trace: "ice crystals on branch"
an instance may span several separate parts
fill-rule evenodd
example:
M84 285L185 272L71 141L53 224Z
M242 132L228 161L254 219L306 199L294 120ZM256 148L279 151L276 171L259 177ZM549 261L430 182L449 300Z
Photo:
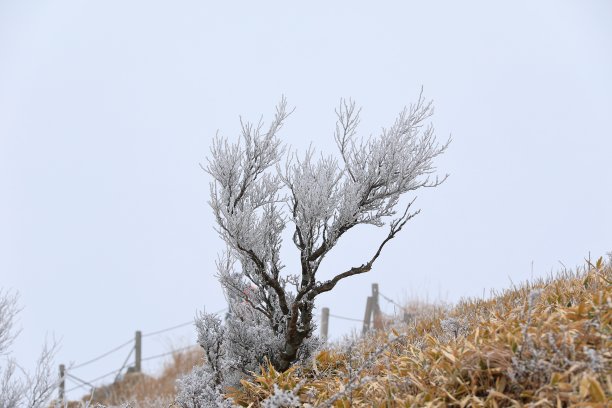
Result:
M278 371L285 371L295 362L309 357L318 343L313 334L315 327L313 319L314 299L322 293L332 290L341 279L370 271L385 246L418 211L410 212L414 199L401 211L397 209L401 197L422 187L435 187L445 180L434 176L434 159L445 151L449 142L438 144L430 120L434 107L420 95L418 101L401 112L391 126L383 129L377 137L357 138L360 111L353 101L342 100L336 112L337 120L334 138L340 153L335 156L319 154L312 147L303 155L293 152L287 153L278 135L289 113L284 97L279 104L272 123L266 128L261 120L257 124L241 121L241 137L236 143L216 134L205 170L212 176L210 205L215 216L218 232L229 248L217 264L219 279L227 295L230 311L223 326L217 318L203 314L198 319L199 342L206 351L208 378L220 386L235 385L242 375L267 359ZM346 232L361 224L389 227L389 232L373 249L371 255L327 280L317 280L317 271L326 256ZM280 258L281 236L286 227L292 228L292 241L300 255L285 274L281 273L285 267Z

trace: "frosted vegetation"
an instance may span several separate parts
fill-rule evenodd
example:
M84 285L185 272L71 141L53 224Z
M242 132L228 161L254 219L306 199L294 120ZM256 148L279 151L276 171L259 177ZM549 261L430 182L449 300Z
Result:
M311 148L302 155L288 149L278 136L289 113L284 97L277 107L275 116L267 130L261 121L257 124L241 121L241 137L235 141L216 135L205 170L212 176L210 204L216 219L217 231L228 247L217 262L219 280L228 300L229 310L223 322L219 316L202 313L196 319L198 341L205 353L205 362L178 381L175 404L184 408L229 407L234 404L223 396L225 391L240 385L240 381L266 364L281 372L287 371L294 364L307 362L321 345L314 333L313 309L316 296L332 290L343 279L370 271L385 247L419 211L411 211L413 199L400 209L400 198L422 187L436 187L445 180L435 175L434 159L445 151L450 141L438 144L430 119L434 107L420 95L418 101L401 112L391 126L383 129L377 137L361 138L356 135L361 113L353 101L342 101L336 111L337 119L334 137L338 150L335 155L324 155ZM16 334L13 325L18 310L16 297L0 291L0 408L27 407L44 407L58 383L52 373L52 360L56 346L44 346L34 373L17 375L19 365L7 355ZM388 228L388 234L372 247L371 255L327 280L318 280L317 274L322 262L346 232L362 224ZM292 233L292 242L300 254L287 271L280 257L281 236L288 227ZM262 403L265 407L297 406L296 389L288 391L278 389ZM151 400L149 406L166 405L164 400Z
M401 112L391 127L383 129L377 137L362 139L355 136L360 114L352 101L342 101L336 113L338 118L334 136L338 150L337 156L324 156L311 149L302 155L288 151L277 136L289 114L283 98L269 127L242 122L242 137L233 143L217 135L205 170L212 176L210 203L217 222L217 231L228 247L217 262L218 278L230 304L225 317L200 312L195 321L204 362L176 381L176 395L156 393L122 403L121 408L157 408L173 406L188 408L252 406L269 408L296 407L370 406L374 403L387 406L555 406L607 406L612 397L609 374L612 368L611 306L612 254L606 263L602 258L580 270L524 284L485 299L466 299L453 307L419 306L410 322L387 320L379 332L320 348L313 319L314 301L319 294L332 290L342 279L370 271L386 245L418 211L411 211L412 201L400 208L400 198L422 187L435 187L445 180L434 175L433 160L449 146L437 142L429 119L434 109L420 96L418 102ZM77 406L64 400L47 403L57 383L51 369L55 346L44 346L33 374L25 373L10 356L10 347L18 333L14 326L18 308L17 296L0 290L0 408L32 408ZM360 224L389 228L386 236L372 247L372 255L328 280L316 279L323 260L347 231ZM300 257L286 272L280 257L281 235L289 228ZM93 401L93 392L89 401L78 403L82 407L105 407Z
M200 350L186 361L175 354L172 370L164 370L165 380L140 375L139 381L121 385L120 394L93 399L88 396L77 402L34 406L65 407L166 408L171 406L234 407L246 406L255 407L411 406L453 407L468 406L499 407L542 406L608 406L612 398L609 374L612 370L612 312L612 254L606 263L602 258L575 271L564 270L556 276L537 279L491 295L488 299L466 299L455 305L417 305L413 310L409 304L404 309L415 313L408 323L384 315L380 330L328 344L316 352L316 357L303 364L295 364L284 372L277 371L269 362L243 378L239 387L220 389L214 385L213 371L201 365L180 381L180 393L159 386L165 382L173 384L201 360L204 351ZM0 316L3 329L16 313L14 296L4 295ZM11 396L19 398L20 394L8 392L4 385L0 400L6 406L32 406L25 395L11 405ZM2 343L6 344L7 334L15 331L2 329ZM41 384L52 384L48 370ZM24 394L37 388L20 387Z
M311 148L302 155L287 149L278 136L289 113L285 99L277 105L275 117L266 129L261 121L257 124L241 121L241 137L235 141L216 135L205 170L212 176L210 204L216 219L217 231L228 247L217 262L218 276L229 303L229 311L224 324L218 316L203 313L197 317L198 342L205 351L205 363L179 382L178 404L186 408L195 408L222 405L221 391L239 385L241 379L268 362L278 371L286 371L295 363L309 359L320 344L314 333L313 311L315 298L322 293L330 291L343 279L370 271L385 246L418 211L411 211L412 201L399 209L400 198L420 188L437 186L446 179L435 176L434 159L445 151L449 142L438 144L430 119L434 107L420 95L418 101L401 112L391 126L383 129L377 137L357 138L360 111L352 101L342 101L336 111L337 119L334 137L338 150L336 155L323 155ZM372 247L372 255L328 280L319 281L317 273L324 259L347 231L362 224L388 228L388 234ZM285 273L285 265L280 258L281 236L288 227L292 231L292 241L300 255ZM292 405L290 396L280 394L276 398Z
M58 346L54 343L45 343L40 353L33 373L26 372L10 354L10 348L19 333L15 326L15 320L19 311L17 295L4 291L0 287L0 408L44 408L53 391L57 386L57 379L51 375L53 358Z

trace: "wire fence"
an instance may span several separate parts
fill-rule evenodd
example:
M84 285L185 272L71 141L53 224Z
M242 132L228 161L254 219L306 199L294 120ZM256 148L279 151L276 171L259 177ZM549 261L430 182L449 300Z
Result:
M108 377L113 374L117 373L116 369L113 370L86 382L85 381L68 373L65 374L65 378L72 379L75 383L77 380L80 384L72 388L67 390L67 392L71 392L76 390L80 388L85 388L94 389L95 387L93 384L98 381Z
M96 388L95 383L113 375L115 383L121 378L121 374L126 368L131 357L134 352L139 353L137 350L139 338L147 338L176 330L194 324L193 320L190 321L181 323L166 328L144 333L137 332L137 337L124 342L86 361L67 367L65 371L62 367L60 371L65 373L63 379L67 379L74 383L73 387L65 390L64 392L72 392L81 389L87 389L92 390ZM84 380L74 375L73 371L97 362L125 348L130 345L132 346L119 369L115 369L90 380ZM138 367L141 362L150 361L162 358L197 347L197 344L192 344L178 349L150 356L144 357L138 356ZM334 314L327 313L330 318L366 324L366 320ZM379 292L378 293L381 297L387 301L404 310L404 308L392 299ZM216 312L215 314L219 314L225 312L227 307ZM321 317L318 313L315 317Z
M98 356L79 364L72 366L71 367L72 370L80 368L89 365L102 359L112 354L133 343L134 339L131 339L127 341Z
M406 310L405 306L400 305L399 303L395 301L392 298L385 296L382 292L378 291L379 295L385 300L390 303L402 310Z
M329 316L335 318L343 320L352 321L356 322L363 323L363 319L358 319L349 317L341 316L333 314L330 313Z
M170 327L152 332L148 333L142 334L142 337L148 337L157 335L177 329L188 326L189 325L193 325L193 320L183 323ZM221 313L227 309L224 309L219 312L216 313Z
M167 352L148 357L142 359L141 361L148 361L152 360L157 359L178 353L191 349L192 349L198 346L197 344L194 344L187 346Z
M92 364L106 357L111 355L129 345L134 343L135 340L133 338L91 359L79 364L71 365L69 368L73 370ZM171 326L166 328L142 334L143 338L157 335L171 331L194 324L194 320L190 320L190 321ZM217 314L222 313L228 309L224 308L214 313ZM149 360L153 359L154 356L146 358ZM147 359L141 359L144 361Z
M136 349L136 339L132 338L96 356L81 363L71 365L65 369L64 378L69 380L75 384L72 388L66 389L65 392L71 392L80 389L94 389L97 382L113 375L115 381L119 380L123 371L127 366ZM125 359L119 369L115 369L90 380L84 380L74 375L72 371L88 366L114 354L131 345L132 346ZM148 338L182 328L195 323L192 319L191 321L185 322L165 328L141 334L141 338ZM161 358L195 347L195 344L168 352L150 356L144 358L140 358L140 362L149 361ZM228 309L224 308L216 312L216 314L222 313Z

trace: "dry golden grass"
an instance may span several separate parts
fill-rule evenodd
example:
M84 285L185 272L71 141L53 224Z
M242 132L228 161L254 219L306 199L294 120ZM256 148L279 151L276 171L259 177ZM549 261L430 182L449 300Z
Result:
M203 363L203 351L198 347L177 352L172 354L172 358L164 363L162 373L157 377L153 377L140 373L127 373L123 380L109 385L95 389L93 395L87 395L82 398L83 401L89 401L107 406L114 406L129 402L136 406L147 407L150 400L167 401L171 403L175 395L175 384L177 379L191 371L194 366Z
M295 367L284 373L278 373L270 366L262 368L262 373L242 382L244 387L228 392L242 406L259 407L259 402L273 393L274 385L286 390L296 389L301 401L316 406L429 407L485 407L526 406L553 407L576 406L603 407L610 406L612 399L612 332L612 267L600 259L595 265L589 264L580 272L565 271L556 277L524 284L505 291L488 300L465 300L442 316L424 318L403 329L388 329L371 339L360 342L349 350L343 346L320 352L312 366L305 368Z

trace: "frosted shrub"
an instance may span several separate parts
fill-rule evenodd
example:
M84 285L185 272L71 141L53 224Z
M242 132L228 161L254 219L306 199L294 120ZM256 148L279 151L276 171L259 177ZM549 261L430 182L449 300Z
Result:
M584 346L583 351L587 358L589 368L593 371L600 372L604 371L605 366L604 362L604 358L602 356L597 350Z
M228 246L217 265L218 277L230 303L230 311L224 325L217 317L205 314L199 315L197 325L199 341L206 353L206 379L213 382L205 387L210 393L238 383L241 377L268 360L278 371L286 371L293 363L310 358L317 345L313 315L316 297L333 289L343 279L370 271L386 245L418 211L410 212L412 201L398 212L399 198L422 187L436 187L443 181L434 176L433 160L445 151L448 143L438 145L429 117L433 114L432 104L420 96L417 102L401 112L391 126L382 130L378 137L357 138L360 111L352 101L342 101L338 109L334 138L339 151L336 156L319 155L311 148L302 156L294 152L284 155L287 150L277 136L289 114L283 98L269 127L265 130L262 121L256 124L241 121L241 138L236 143L218 135L214 140L207 165L202 168L213 177L210 202L220 236ZM388 226L388 233L373 249L371 254L348 268L322 280L317 274L325 258L345 233L359 225ZM286 272L280 257L282 234L288 227L299 256Z
M468 331L468 327L466 322L457 318L451 317L449 318L443 319L440 323L443 333L444 339L449 340L454 340L461 336L465 336Z
M229 408L233 406L231 402L224 399L220 386L215 383L215 372L210 366L199 366L194 368L192 372L177 381L177 387L178 391L175 403L182 408L208 408L212 407Z
M228 315L225 325L221 325L220 319L214 315L202 314L196 322L198 333L198 342L204 349L207 363L214 375L214 381L216 385L231 386L238 385L243 375L258 371L260 365L265 364L267 356L272 356L274 351L282 345L282 337L277 334L267 325L261 319L251 308L241 304L233 304Z
M261 404L262 408L291 408L300 407L301 405L299 397L296 395L295 390L284 390L279 388L278 385L274 384L274 393L264 400L263 400Z
M57 344L45 344L39 356L33 373L28 373L22 370L15 360L10 357L9 349L17 335L13 327L19 309L17 305L17 295L6 292L0 288L0 408L19 408L25 406L29 408L45 408L52 392L57 386L57 382L52 373L52 365L54 356L57 350Z
M156 398L148 398L142 401L130 402L125 402L119 405L114 405L108 406L100 403L92 404L88 402L81 402L79 408L169 408L175 405L174 404L173 401L167 398L161 397ZM71 402L70 407L74 406L76 402ZM56 408L65 408L64 406L60 406Z

